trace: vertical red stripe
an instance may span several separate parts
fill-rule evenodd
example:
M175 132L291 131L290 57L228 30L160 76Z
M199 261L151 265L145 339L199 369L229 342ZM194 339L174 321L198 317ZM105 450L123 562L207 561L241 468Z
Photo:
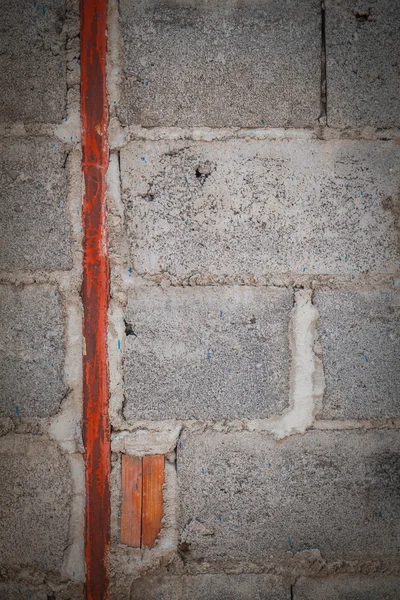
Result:
M108 396L107 349L106 342L109 283L106 234L105 179L108 162L107 129L108 122L106 88L106 46L107 0L81 0L81 103L83 170L85 188L83 204L83 299L84 317L83 330L85 345L83 360L83 433L85 449L86 485L85 553L86 563L86 600L106 600L108 596L108 575L107 562L110 539L110 494L109 485L110 463L110 430L108 416Z

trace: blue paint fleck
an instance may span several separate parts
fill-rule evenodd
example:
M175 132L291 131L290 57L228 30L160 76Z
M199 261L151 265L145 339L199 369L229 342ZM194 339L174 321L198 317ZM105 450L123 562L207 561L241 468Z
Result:
M364 194L364 193L362 190L360 193L360 196L363 196Z
M222 519L222 516L219 515L218 517L218 521L220 521L221 523Z
M202 473L203 475L206 474L207 469L203 467L202 468Z
M131 267L129 267L128 271L129 273L129 275L130 277L133 271L133 268Z
M19 408L17 405L15 408L15 412L17 417L19 416Z
M369 357L366 355L365 354L364 359L366 362L369 362Z
M302 268L302 272L306 272L307 269L306 268Z
M379 510L378 515L381 519L382 517L383 516L381 511L380 512Z
M228 374L230 375L231 374L231 370L229 368L228 370Z
M209 361L210 363L211 359L211 352L209 349L207 352L207 361Z
M144 85L147 87L149 86L149 82L147 80Z
M64 120L64 122L68 122L68 117L65 117Z
M346 251L344 260L347 262L348 260L348 254Z
M270 461L268 464L268 468L271 468L271 464Z
M146 163L147 165L147 161L145 157L143 155L141 158L142 162Z
M182 440L180 440L179 445L180 449L181 448L183 447L183 443Z
M291 179L293 182L295 178L292 176Z
M122 351L121 350L121 342L118 338L118 350Z
M261 124L264 125L265 123L264 119L261 119Z
M136 489L138 492L139 488L138 483L136 483Z
M223 313L224 312L220 311L219 315L222 319L223 314Z

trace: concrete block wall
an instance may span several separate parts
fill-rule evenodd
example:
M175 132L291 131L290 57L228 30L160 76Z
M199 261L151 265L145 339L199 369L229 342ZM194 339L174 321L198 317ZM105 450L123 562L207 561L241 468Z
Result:
M399 72L396 50L400 8L388 0L280 0L212 0L109 0L107 73L109 105L108 236L111 281L108 338L112 438L110 599L138 600L240 599L307 600L394 599L400 597L399 532L400 321L399 292ZM79 8L76 0L25 3L6 1L0 61L4 75L0 88L1 201L1 366L0 446L5 484L1 493L0 599L77 600L84 597L84 476L81 425L82 406L81 201L79 82ZM121 455L165 454L164 524L154 549L140 550L120 544Z
M135 600L242 599L306 599L395 598L400 596L398 552L400 383L399 290L399 71L394 49L400 11L393 3L333 0L268 2L122 0L110 3L108 63L111 150L108 191L111 280L109 344L113 465L112 498L111 597ZM121 454L166 454L163 527L154 550L133 549L120 543L121 459Z
M1 241L0 262L0 452L1 456L0 529L0 597L5 599L66 600L83 598L85 574L83 549L84 497L84 470L81 428L82 345L81 272L81 174L79 88L79 3L75 0L52 0L45 2L27 2L23 0L7 0L1 5L0 66L2 75L0 86L0 237Z

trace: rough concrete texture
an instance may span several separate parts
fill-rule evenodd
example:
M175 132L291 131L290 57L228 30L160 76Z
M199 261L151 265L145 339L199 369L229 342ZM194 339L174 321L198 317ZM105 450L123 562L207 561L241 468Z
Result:
M279 413L289 405L289 365L290 361L288 335L290 312L293 307L293 294L287 289L233 287L229 288L203 287L199 288L148 288L130 297L127 314L131 332L127 339L125 365L126 400L124 414L127 419L210 418L264 417Z
M400 294L394 291L320 291L315 294L315 303L320 312L319 331L326 384L321 417L325 419L347 418L364 419L400 417Z
M400 2L390 0L325 0L326 14L327 93L327 107L328 125L335 127L348 127L371 126L383 128L395 127L399 125L400 105L400 67L398 59L400 52L400 39L398 33L400 29Z
M396 272L400 258L397 204L398 192L397 170L400 159L400 147L390 142L314 141L297 140L251 141L237 139L223 142L134 142L122 150L122 181L133 267L141 274L167 272L183 278L200 273L233 276L286 272L330 274L346 274L364 272Z
M16 569L20 571L26 568L32 568L38 573L55 572L60 571L64 552L67 546L69 521L72 492L70 471L68 459L62 455L57 445L43 436L15 435L10 434L0 438L0 453L2 480L0 496L0 538L2 542L0 549L0 563L4 569Z
M153 574L134 581L132 585L130 600L290 600L290 586L288 582L284 583L275 576L253 574L237 575L228 575L220 574L216 575L178 576L163 574Z
M294 593L293 600L398 600L400 597L400 578L387 576L361 576L342 576L323 579L314 579L300 578L294 587Z
M0 286L0 334L1 338L0 361L0 414L12 416L49 416L58 411L61 401L68 391L63 381L64 351L64 334L62 310L59 294L53 287L46 285L32 285L25 287L4 286Z
M18 586L5 584L5 585L0 584L0 600L48 600L48 596L46 592L38 591L34 589L25 589Z
M47 0L43 2L20 0L2 0L1 4L2 12L0 30L0 71L2 75L0 87L0 121L18 121L51 123L60 121L65 115L67 85L66 81L65 38L63 27L65 16L65 0Z
M147 126L233 126L250 127L275 126L309 126L317 123L320 111L320 57L321 53L320 4L318 0L270 0L267 4L261 0L244 0L239 3L231 0L171 0L161 3L156 0L121 0L120 7L125 55L120 115L125 122Z
M9 270L44 270L67 269L72 268L70 229L67 219L66 199L67 195L67 182L65 166L65 150L60 142L39 138L12 139L8 138L0 142L0 230L1 234L0 249L0 269Z
M354 431L316 432L291 437L276 443L268 435L245 432L226 434L213 431L195 433L184 432L178 445L177 469L179 494L181 506L180 533L187 560L217 561L278 559L288 553L317 548L326 560L394 559L399 551L399 530L400 488L399 473L400 439L398 432L390 431L358 432Z

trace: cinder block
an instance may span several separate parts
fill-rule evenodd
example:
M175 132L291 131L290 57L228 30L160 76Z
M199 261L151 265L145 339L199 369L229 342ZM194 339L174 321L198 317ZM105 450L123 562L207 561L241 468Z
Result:
M0 565L6 569L16 569L33 568L39 573L45 573L49 571L60 571L64 551L68 544L68 532L71 497L71 479L68 458L62 455L57 445L43 436L9 435L0 438L0 455L2 479L0 494L0 537L2 541L0 548Z
M395 127L399 125L400 104L400 67L398 59L400 52L400 41L398 33L400 29L400 3L392 0L357 0L326 0L326 42L327 64L327 107L328 125L335 127L351 127L372 126L382 128Z
M273 576L260 574L227 575L223 574L188 576L161 574L154 574L135 580L132 585L130 600L256 600L290 600L290 585Z
M39 591L32 589L23 588L18 585L0 584L0 600L48 600L48 595L43 591Z
M67 197L67 185L65 163L65 150L60 142L39 138L34 139L4 139L0 144L0 231L1 235L0 250L0 270L45 270L68 269L72 267L70 228L67 217L66 201Z
M400 549L400 527L398 517L400 506L399 468L400 438L398 431L317 431L300 436L293 436L277 442L268 434L243 432L225 434L214 431L194 433L185 431L178 444L177 472L180 503L180 536L186 551L186 560L216 561L280 559L287 553L318 549L326 560L344 560L395 559Z
M245 0L238 3L231 0L173 0L161 3L157 0L121 0L120 6L125 58L123 78L121 116L127 123L148 126L223 126L254 127L273 126L308 126L316 124L320 113L320 68L321 44L320 5L318 0L304 0L300 3L295 0L269 0L267 4L262 0Z
M62 379L64 363L64 333L62 309L58 293L53 287L46 285L32 285L24 287L0 286L0 335L1 339L0 362L0 414L12 416L36 416L41 417L53 415L59 409L60 403L68 389Z
M66 81L65 36L63 29L65 18L65 0L48 0L41 2L22 0L2 0L0 48L0 71L2 75L0 86L0 121L9 121L42 122L46 123L59 122L65 115L67 86Z
M400 147L390 142L285 140L275 141L238 139L221 142L133 142L122 150L122 175L127 223L133 264L139 273L156 273L165 272L182 277L199 274L212 274L232 276L286 272L328 274L350 274L362 272L392 273L397 271L400 260L397 225L398 167L400 160Z
M400 578L387 575L382 576L378 575L373 576L357 575L347 575L322 579L314 579L300 578L296 583L294 587L294 600L398 600L400 597Z
M290 363L288 333L290 312L293 306L293 296L290 290L282 289L234 287L199 287L195 288L169 288L167 292L159 288L149 288L138 292L130 298L127 315L133 334L127 337L125 361L125 418L130 419L144 418L155 419L181 418L214 419L249 417L264 417L281 412L289 404L289 373Z
M326 385L321 418L358 419L400 417L400 294L394 291L320 291L315 294L315 303L320 312L319 335L322 349Z

